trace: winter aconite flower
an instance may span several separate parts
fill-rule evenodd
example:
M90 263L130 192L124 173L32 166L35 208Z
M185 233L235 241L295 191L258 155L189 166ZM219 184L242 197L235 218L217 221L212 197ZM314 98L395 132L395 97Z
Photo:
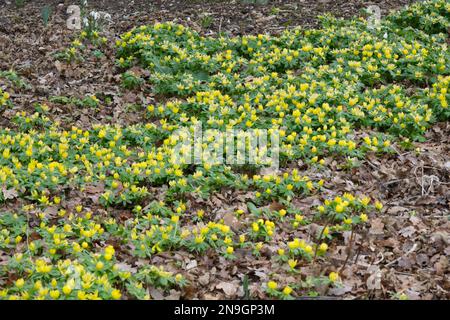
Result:
M381 210L383 207L382 203L378 201L376 201L375 204L375 208L380 211L381 211Z
M277 285L278 286L276 282L272 281L270 281L267 283L267 287L273 290L277 289Z
M376 157L390 161L390 155L420 148L415 142L427 138L426 131L436 121L449 121L449 111L448 0L427 0L383 17L378 29L370 29L364 19L336 20L327 18L326 27L314 30L288 28L278 34L242 35L231 37L212 37L172 22L138 26L122 34L119 39L110 39L96 26L102 13L87 15L83 29L57 57L74 67L109 54L115 55L123 93L129 89L139 96L152 88L151 104L124 105L124 119L108 118L113 100L108 92L79 94L47 97L51 103L28 104L13 86L19 86L20 78L1 70L0 77L9 74L0 89L0 249L2 255L0 299L116 299L150 299L149 289L179 292L189 281L177 272L197 266L199 275L204 271L203 256L234 266L230 261L238 255L267 270L267 276L280 282L270 281L260 284L267 298L286 299L315 293L322 284L340 284L337 271L324 276L309 271L326 269L333 262L327 252L334 252L344 244L345 234L350 233L351 248L357 250L370 217L383 210L383 203L363 194L358 172ZM342 173L353 176L353 192L339 192ZM69 117L52 113L56 109L74 111ZM227 267L231 281L240 274Z
M288 262L289 267L293 270L297 265L298 261L293 259L289 259Z
M284 295L288 296L292 293L293 289L291 287L287 286L282 290L284 291L282 291Z
M322 243L321 245L320 243L319 250L319 251L324 252L326 252L328 248L328 245L326 243Z
M116 300L120 299L121 297L121 292L119 290L115 289L111 292L111 297Z
M339 274L335 272L331 272L329 275L329 280L333 283L337 281L338 281L339 277Z

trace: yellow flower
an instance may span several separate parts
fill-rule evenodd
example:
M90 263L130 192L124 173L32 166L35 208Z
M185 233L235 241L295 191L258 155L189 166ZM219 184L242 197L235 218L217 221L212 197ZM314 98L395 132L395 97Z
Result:
M77 298L80 300L85 300L86 298L86 293L84 291L80 290L79 290L77 294Z
M96 269L99 270L103 269L104 265L104 263L100 261L99 260L96 264Z
M276 290L278 285L277 284L277 283L273 281L269 281L267 284L267 286L269 289Z
M288 241L288 246L290 250L294 250L298 248L299 247L299 243L297 238L296 240L289 242Z
M289 265L291 269L294 269L295 268L297 264L297 260L291 259L288 260L288 265Z
M259 242L255 244L255 250L260 251L262 249L263 245L263 243L261 242Z
M313 248L309 245L306 245L304 249L304 250L307 254L311 254L313 252Z
M363 206L367 206L369 204L370 200L370 198L365 196L366 197L361 198L360 201Z
M112 255L116 254L115 253L114 247L112 245L108 245L105 249L105 254Z
M335 282L339 279L339 274L335 272L331 272L329 275L329 280L334 283Z
M407 300L410 298L404 293L402 293L398 296L399 300Z
M197 217L201 219L202 217L203 219L204 214L204 210L198 210L197 213Z
M70 286L66 285L65 285L62 290L65 295L69 295L72 291L72 288Z
M358 97L353 98L349 99L349 104L350 106L354 106L358 101L359 100Z
M287 296L291 294L293 290L291 287L287 286L283 289L283 294Z
M322 243L319 247L319 251L323 252L327 251L328 247L329 246L325 243Z
M176 274L175 279L178 283L179 282L182 280L183 280L183 276L180 274Z
M228 248L227 246L226 253L231 255L234 251L234 248L230 246Z
M195 242L196 244L200 244L204 242L204 237L198 236L196 237L195 238Z
M25 282L23 278L21 278L15 281L15 286L20 289L21 288L24 286Z
M111 293L111 297L116 300L119 300L121 298L121 294L120 290L116 289L114 289Z
M60 294L59 290L51 290L49 293L51 298L54 299L58 299L60 295Z
M368 218L367 214L364 214L364 213L360 215L360 218L362 222L367 222Z

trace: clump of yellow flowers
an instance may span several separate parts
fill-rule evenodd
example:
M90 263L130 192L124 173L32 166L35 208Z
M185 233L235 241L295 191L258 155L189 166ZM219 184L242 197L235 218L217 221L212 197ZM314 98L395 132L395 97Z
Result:
M165 291L184 286L187 282L183 269L175 263L166 268L159 265L134 263L177 250L187 251L194 257L207 255L223 263L250 256L254 259L268 259L282 271L262 286L268 295L280 299L292 299L321 284L336 285L345 280L336 272L324 272L312 278L302 273L305 268L325 262L345 231L357 232L366 227L373 215L383 210L382 202L361 194L335 194L323 172L330 163L392 152L399 141L413 141L421 138L433 121L449 119L449 52L445 33L449 24L449 6L446 0L429 0L392 14L382 21L382 29L370 29L362 18L338 22L330 17L320 30L287 30L279 35L251 35L229 38L203 36L181 25L166 23L138 27L126 33L116 42L117 64L124 72L124 87L138 87L145 80L131 77L130 69L137 65L150 71L148 79L156 93L168 97L161 102L145 106L141 123L127 126L99 123L89 126L64 125L52 120L47 104L37 105L35 112L18 111L10 127L0 128L0 206L18 197L24 205L13 212L9 209L0 214L0 250L8 256L7 266L0 266L0 279L13 279L0 287L0 299L149 299L148 287L157 287ZM221 132L236 130L240 143L250 146L242 131L254 129L265 130L270 138L279 135L280 167L278 171L265 171L260 158L248 165L198 163L192 164L174 161L174 148L182 137L176 131L198 125ZM67 60L75 60L86 48L83 44L84 34L64 53ZM313 206L301 211L295 202L306 196L316 198ZM101 101L95 95L79 101L80 105L97 107ZM0 113L10 102L10 95L0 89ZM222 196L222 191L241 202L224 206L225 212L216 209L229 200ZM212 136L201 141L204 148L217 143ZM321 201L323 188L329 189L331 196ZM299 283L283 283L283 279L295 277ZM413 95L405 83L418 86ZM74 192L83 196L72 199Z
M0 112L2 111L2 107L3 108L10 104L10 95L9 93L5 91L5 93L0 87Z

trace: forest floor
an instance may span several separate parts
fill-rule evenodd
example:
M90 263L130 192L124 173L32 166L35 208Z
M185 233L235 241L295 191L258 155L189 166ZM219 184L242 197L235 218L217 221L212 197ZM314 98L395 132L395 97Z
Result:
M27 85L12 86L10 81L0 76L0 88L8 89L14 106L0 115L0 128L13 127L12 120L18 111L27 111L32 114L36 103L49 105L51 112L49 116L53 122L60 122L62 127L69 129L73 126L86 129L98 124L119 124L124 127L142 122L142 114L132 106L138 105L159 104L161 97L150 93L150 85L146 84L139 90L125 90L121 84L121 69L117 67L115 41L132 27L168 21L180 23L206 36L215 36L220 33L232 36L264 33L277 34L289 27L317 28L319 14L330 13L342 18L363 15L361 10L372 4L380 6L382 15L414 1L402 0L395 1L329 0L271 1L265 5L242 4L238 1L97 1L88 8L104 11L112 15L112 21L100 34L108 39L100 54L95 54L96 48L88 48L93 54L85 55L83 63L68 63L56 58L55 54L65 50L79 33L66 28L68 1L28 1L19 9L13 1L0 0L0 71L14 70ZM380 213L371 218L363 236L357 235L352 250L349 254L350 230L343 233L342 241L330 246L326 263L321 260L320 271L305 266L301 271L301 276L340 270L341 286L331 289L315 288L319 296L346 298L395 298L403 294L412 299L450 299L450 122L441 122L433 125L425 134L426 142L416 142L410 150L399 150L392 154L375 155L369 154L356 166L350 169L342 169L337 162L330 161L319 175L326 178L325 195L333 195L346 192L353 194L365 194L382 202L384 206ZM152 298L187 299L238 299L247 295L243 281L248 281L249 296L253 298L268 298L261 285L270 280L273 274L285 274L278 282L295 283L297 275L286 275L283 264L273 263L277 248L269 242L258 259L241 252L237 260L227 260L214 254L197 255L181 249L157 254L146 260L139 260L122 253L123 263L131 269L146 263L165 266L167 270L183 274L190 284L180 289L165 290L155 287L148 290ZM245 206L245 196L230 192L211 194L209 199L195 204L213 213L215 221L228 216L228 212ZM55 102L51 97L59 96L83 98L90 95L109 97L108 104L96 109ZM103 210L82 193L74 191L66 209L79 202L94 212ZM0 213L14 210L29 202L13 195L10 200L0 205ZM304 212L318 203L317 196L299 198L295 205ZM47 25L43 24L42 11L43 6L50 6L52 11ZM0 287L16 280L13 275L12 280L0 279ZM0 266L7 263L1 256L7 252L0 249ZM317 174L314 170L305 167L303 174ZM117 214L129 215L131 211L118 209ZM345 263L349 255L351 261Z

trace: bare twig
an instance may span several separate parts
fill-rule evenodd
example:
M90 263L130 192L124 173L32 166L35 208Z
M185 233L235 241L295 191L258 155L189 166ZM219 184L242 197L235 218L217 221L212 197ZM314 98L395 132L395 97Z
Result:
M348 250L346 259L345 259L344 263L339 271L339 273L343 273L342 272L345 268L348 261L351 255L353 243L354 233L354 229L355 229L353 225L352 226L351 233L350 237Z
M320 234L318 238L315 250L312 264L314 265L314 264L316 260L318 248L320 244L320 242L322 238L324 231L328 226L330 222L334 220L334 218L335 214L333 214L326 222L323 228L322 229Z
M222 16L220 19L218 30L219 35L221 32L221 30L223 18Z
M416 250L418 246L415 242L411 249L406 252L405 254L390 262L385 265L387 267L388 267L394 264L400 260L402 258L407 256L411 253Z

